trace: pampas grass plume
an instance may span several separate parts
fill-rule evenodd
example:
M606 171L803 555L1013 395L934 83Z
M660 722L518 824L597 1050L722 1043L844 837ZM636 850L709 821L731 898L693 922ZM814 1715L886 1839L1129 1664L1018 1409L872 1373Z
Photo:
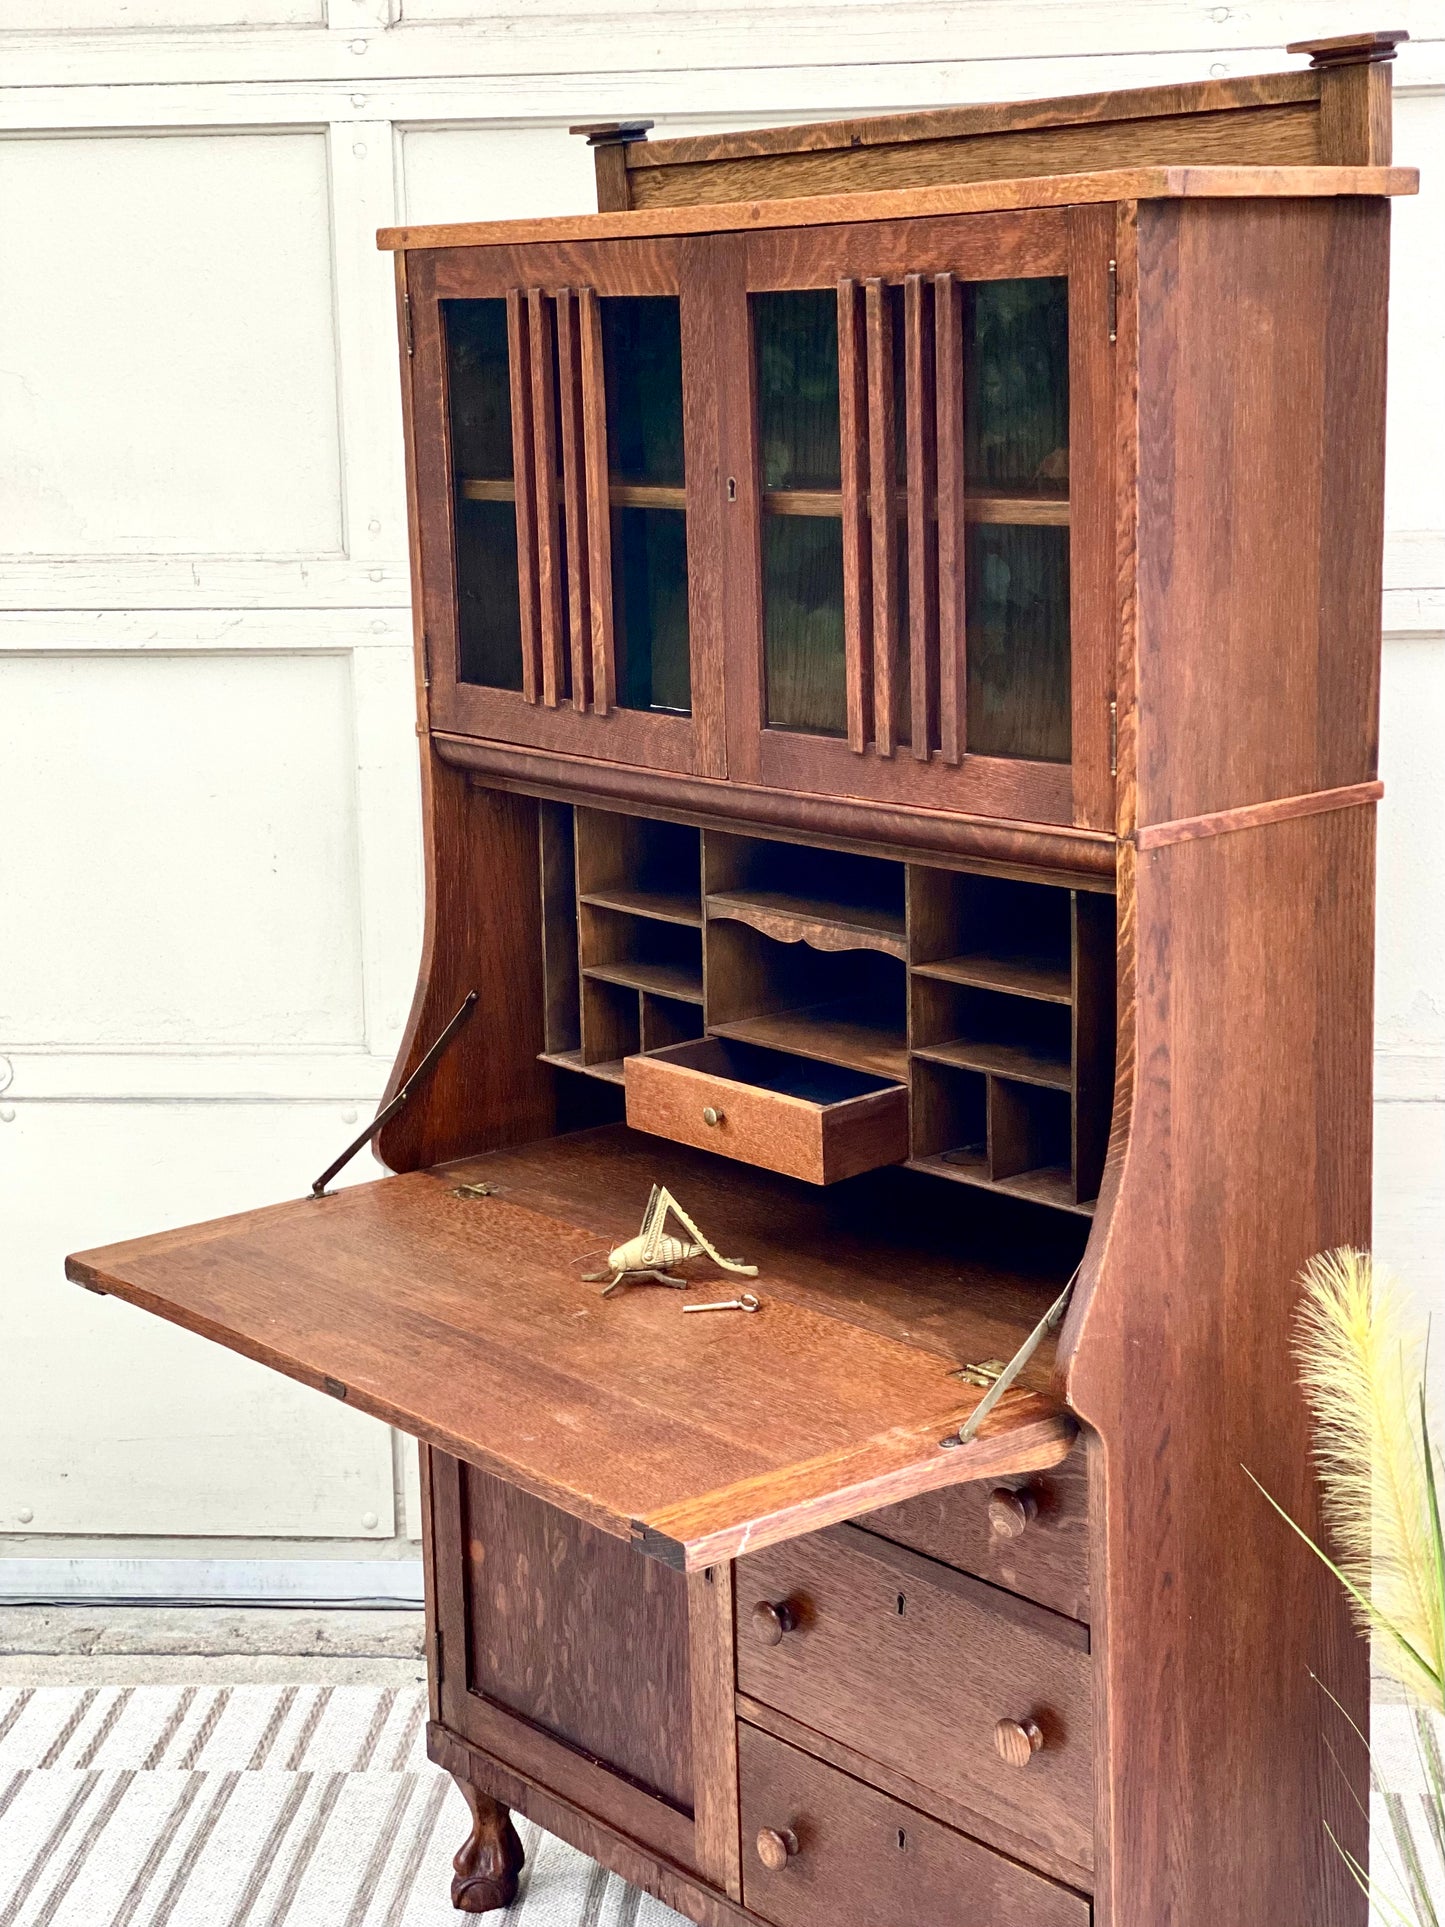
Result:
M1361 1631L1374 1632L1376 1656L1415 1697L1440 1710L1445 1679L1445 1612L1442 1607L1441 1541L1432 1483L1435 1469L1423 1416L1423 1347L1411 1337L1395 1285L1374 1272L1369 1254L1346 1248L1316 1256L1301 1275L1304 1293L1298 1316L1296 1348L1302 1384L1315 1417L1315 1455L1337 1568L1349 1589Z

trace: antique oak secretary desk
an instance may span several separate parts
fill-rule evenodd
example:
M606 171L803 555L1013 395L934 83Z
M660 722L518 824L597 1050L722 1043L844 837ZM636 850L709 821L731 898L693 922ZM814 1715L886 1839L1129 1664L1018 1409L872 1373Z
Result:
M383 1180L73 1258L71 1273L412 1431L423 1443L433 1756L458 1779L475 1822L456 1859L455 1903L481 1912L515 1891L518 1808L706 1927L1338 1927L1365 1914L1325 1830L1361 1854L1366 1764L1329 1709L1365 1719L1366 1662L1332 1582L1266 1508L1244 1467L1308 1525L1318 1522L1287 1341L1296 1270L1316 1250L1369 1238L1371 952L1388 202L1415 180L1390 166L1388 34L1309 46L1310 67L1260 79L650 144L642 126L594 129L601 214L395 233L413 534L429 900L422 976L395 1092L473 990L476 1004L378 1138ZM723 1252L756 1263L761 1311L686 1316L675 1290L584 1282L638 1226L652 1184L666 1184ZM968 1418L1076 1273L1068 1313L969 1437ZM696 1260L686 1303L732 1297L737 1281Z

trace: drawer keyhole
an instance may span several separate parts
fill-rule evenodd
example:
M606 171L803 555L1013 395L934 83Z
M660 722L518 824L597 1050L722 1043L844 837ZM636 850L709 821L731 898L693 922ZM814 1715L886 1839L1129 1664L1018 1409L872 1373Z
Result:
M897 1843L900 1850L906 1850L906 1831L903 1829L899 1829L897 1835Z
M906 1596L901 1593L897 1595L896 1606L896 1611L899 1616L904 1616L906 1612Z

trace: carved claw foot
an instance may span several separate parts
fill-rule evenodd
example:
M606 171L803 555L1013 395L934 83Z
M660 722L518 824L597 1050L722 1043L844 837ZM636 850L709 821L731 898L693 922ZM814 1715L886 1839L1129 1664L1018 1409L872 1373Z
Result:
M525 1854L507 1808L467 1780L453 1774L473 1816L472 1833L455 1856L451 1896L453 1907L471 1914L507 1907L515 1897Z

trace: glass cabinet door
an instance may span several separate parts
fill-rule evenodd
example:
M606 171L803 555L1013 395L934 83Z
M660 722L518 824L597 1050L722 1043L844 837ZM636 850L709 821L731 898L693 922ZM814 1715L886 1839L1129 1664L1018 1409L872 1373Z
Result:
M1016 217L965 218L749 238L745 324L753 445L735 435L727 462L744 468L745 507L756 550L759 706L730 739L730 768L766 784L1071 821L1077 633L1083 622L1085 664L1094 680L1110 619L1096 597L1076 593L1074 496L1081 484L1094 503L1085 581L1098 581L1113 504L1096 377L1079 384L1076 372L1108 344L1074 340L1075 279L1107 274L1107 256L1080 262L1067 210Z
M645 265L615 246L608 250L484 249L410 258L417 387L441 399L442 408L414 407L413 422L433 722L449 731L699 773L722 773L721 700L716 691L707 717L695 717L693 657L709 606L689 568L691 525L717 515L715 501L693 501L689 476L699 460L684 403L685 381L707 384L707 334L686 318L693 303L665 247L650 249Z

